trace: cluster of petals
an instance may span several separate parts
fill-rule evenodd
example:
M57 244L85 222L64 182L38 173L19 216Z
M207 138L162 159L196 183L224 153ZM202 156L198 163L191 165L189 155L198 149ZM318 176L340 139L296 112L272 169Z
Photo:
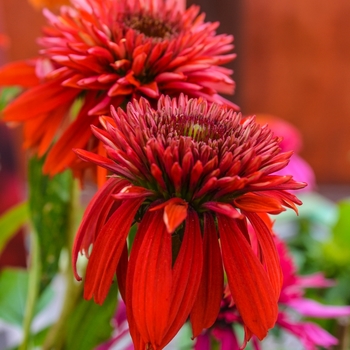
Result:
M322 273L318 273L303 276L297 275L293 261L287 250L287 246L275 236L275 240L283 274L283 285L279 300L279 312L275 327L281 329L295 336L302 344L306 350L316 350L320 347L330 349L339 342L337 339L314 322L308 321L304 321L301 317L324 318L336 318L350 315L350 306L339 306L325 305L305 297L305 288L324 288L334 285L333 281L325 279ZM226 288L224 297L221 304L221 310L215 323L211 328L204 331L197 339L194 350L211 350L210 344L213 338L220 343L220 350L240 350L238 338L233 327L234 324L243 324L242 319L236 307L229 288ZM252 348L255 350L261 350L260 343L256 337L252 337Z
M247 340L254 334L261 340L274 325L278 312L277 303L282 285L282 274L267 215L280 213L287 207L295 210L300 201L287 191L302 188L305 184L294 181L291 176L277 176L273 174L287 164L291 153L281 153L278 138L265 126L259 126L252 117L244 119L232 110L217 104L210 104L202 98L192 100L180 94L179 99L161 96L156 110L144 98L128 104L126 110L111 108L111 117L101 117L102 129L92 126L93 134L104 144L107 157L83 150L74 150L81 159L105 168L110 172L110 178L96 194L87 208L75 240L73 251L74 264L80 251L89 257L85 279L84 298L93 298L98 303L103 303L115 274L126 306L131 335L136 349L144 349L147 345L154 349L162 349L175 335L187 319L190 318L194 337L213 324L219 312L223 293L225 272L236 305L242 316ZM127 244L128 233L134 223L137 230L132 246ZM254 229L248 232L248 221ZM80 278L75 269L76 278Z
M221 66L233 60L236 55L231 53L233 37L225 34L217 35L216 30L219 23L204 22L205 14L199 14L199 6L193 6L188 9L179 8L177 0L71 0L72 6L62 6L58 16L45 9L44 13L49 23L43 30L45 35L38 40L41 48L39 58L7 64L0 69L0 85L21 85L25 90L3 110L4 121L24 123L25 146L34 149L40 157L50 150L44 166L44 173L55 174L70 166L78 173L84 163L78 162L71 148L82 148L103 153L103 148L91 135L90 124L98 125L98 116L109 112L109 105L125 106L126 102L142 96L152 101L157 101L161 93L176 97L182 92L193 97L202 97L212 102L238 107L218 94L233 94L234 82L230 77L232 70Z
M277 117L267 114L258 114L256 117L257 122L264 124L268 124L273 132L283 138L282 142L280 144L281 149L285 152L290 151L294 152L290 160L289 164L278 172L279 175L292 175L296 180L305 182L308 184L302 191L311 191L315 189L316 185L316 181L314 172L312 168L299 154L302 149L302 138L301 134L297 128L288 122Z

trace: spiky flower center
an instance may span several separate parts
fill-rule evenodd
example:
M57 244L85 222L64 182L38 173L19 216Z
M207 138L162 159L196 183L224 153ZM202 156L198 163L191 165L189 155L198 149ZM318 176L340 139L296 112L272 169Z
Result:
M223 140L232 133L234 127L233 123L233 119L229 120L225 117L221 118L212 118L201 113L193 114L193 115L184 113L178 114L156 113L158 114L148 116L151 120L148 121L148 125L156 124L158 126L152 132L154 136L161 134L167 139L175 140L181 137L190 137L194 143L210 144L214 141Z
M124 19L124 25L129 28L131 28L141 33L150 38L159 39L167 39L173 36L177 32L172 24L148 14L141 13L139 14L134 14Z
M171 134L174 136L184 136L191 137L193 141L198 142L202 142L206 143L210 140L217 140L223 138L227 130L227 126L213 119L212 120L208 119L201 115L191 116L181 115L179 116L171 116L168 123L163 124L164 128L168 128L168 135Z

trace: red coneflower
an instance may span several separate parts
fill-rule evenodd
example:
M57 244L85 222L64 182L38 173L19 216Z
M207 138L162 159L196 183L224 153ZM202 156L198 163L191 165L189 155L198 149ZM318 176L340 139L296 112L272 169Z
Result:
M230 77L232 71L220 66L234 59L235 54L227 54L232 48L233 37L228 35L216 35L215 31L219 24L204 22L204 14L199 14L199 8L195 6L183 11L177 10L177 0L72 0L73 7L62 6L59 17L46 10L44 12L51 26L44 28L44 36L38 42L43 47L37 60L12 63L0 69L0 85L18 85L29 88L10 104L3 112L6 121L16 121L24 123L25 146L36 149L40 157L46 152L54 139L55 143L49 153L44 168L45 173L54 174L68 167L79 169L76 158L71 149L75 147L100 151L91 133L90 124L97 125L99 115L108 113L110 104L118 106L134 98L145 97L156 102L161 93L176 97L182 92L193 97L203 97L209 101L237 107L232 103L218 95L218 93L234 93L234 83ZM72 106L79 97L83 102L74 121L69 113Z
M88 254L91 243L93 246L87 268L85 283L85 297L102 304L107 294L116 270L120 290L126 305L131 334L136 349L145 349L146 344L155 349L162 349L174 336L190 315L194 337L213 324L219 312L223 288L225 270L232 294L245 325L247 339L254 333L261 340L276 321L278 309L277 305L282 283L280 265L270 229L264 222L266 213L277 214L289 207L295 210L300 201L287 191L302 188L305 184L296 182L289 176L277 176L272 174L287 165L291 153L280 153L279 140L268 128L259 126L252 117L242 120L239 114L216 104L209 105L204 99L188 99L181 95L178 100L162 96L155 111L145 99L128 104L126 111L111 109L111 117L100 118L105 131L92 126L94 135L104 144L108 158L83 150L75 150L80 158L103 167L113 175L97 193L88 207L75 240L72 257L75 265L79 251ZM132 223L139 223L129 258L126 241ZM247 227L248 220L254 229L254 239L250 239ZM80 278L75 269L76 278Z

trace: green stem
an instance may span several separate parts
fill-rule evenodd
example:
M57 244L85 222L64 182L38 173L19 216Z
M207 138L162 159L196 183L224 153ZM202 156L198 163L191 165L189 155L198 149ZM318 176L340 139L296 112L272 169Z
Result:
M67 229L67 242L66 247L68 251L68 263L66 264L64 273L66 281L66 288L64 302L59 319L57 321L50 329L42 346L42 350L50 350L52 349L59 350L64 348L67 323L69 317L73 311L76 305L76 301L80 298L82 290L82 284L75 281L72 270L71 252L76 230L76 217L75 217L78 200L78 191L76 183L73 180L71 191L70 213L69 222Z
M31 234L31 250L30 254L31 258L29 273L28 293L27 296L26 307L23 325L23 332L24 332L22 344L20 345L19 350L27 350L29 347L31 326L32 320L34 316L36 303L38 296L39 287L40 279L40 250L37 233L33 227Z

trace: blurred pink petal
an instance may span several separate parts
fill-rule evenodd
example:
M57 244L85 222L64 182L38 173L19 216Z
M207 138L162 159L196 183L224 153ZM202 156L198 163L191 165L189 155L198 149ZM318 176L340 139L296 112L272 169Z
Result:
M302 322L294 323L287 319L286 314L280 313L277 321L277 325L283 328L296 336L301 342L305 347L306 350L317 350L317 345L321 346L324 348L329 348L329 347L337 344L338 340L319 326L313 323L309 322Z
M324 305L317 302L313 300L304 298L305 299L297 299L289 301L286 305L287 305L304 316L322 318L333 318L345 316L350 316L350 306L336 306Z

